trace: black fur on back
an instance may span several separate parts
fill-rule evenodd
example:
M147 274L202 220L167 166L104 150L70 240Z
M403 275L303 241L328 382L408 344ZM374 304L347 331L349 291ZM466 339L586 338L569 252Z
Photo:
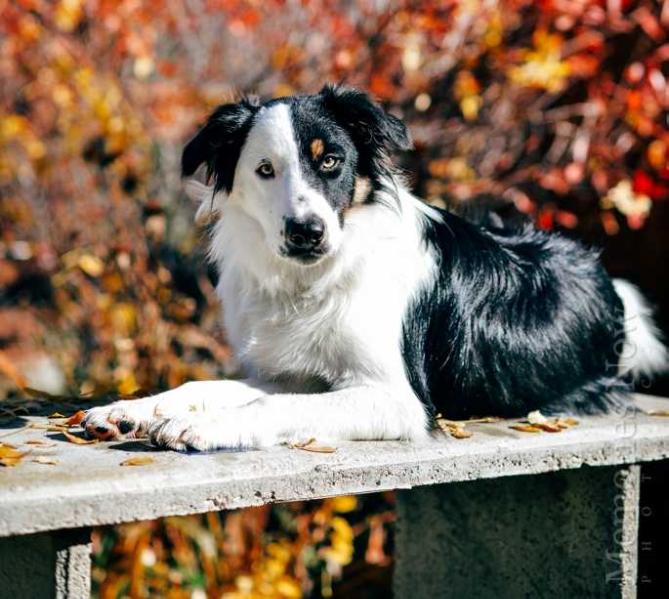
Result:
M424 230L425 242L438 259L438 277L416 297L406 313L403 330L403 354L410 384L430 412L453 418L465 418L475 415L521 416L538 408L544 413L596 413L622 408L627 387L617 375L618 361L616 350L624 336L623 307L595 253L564 237L527 228L514 231L486 229L443 211L443 223L425 218Z

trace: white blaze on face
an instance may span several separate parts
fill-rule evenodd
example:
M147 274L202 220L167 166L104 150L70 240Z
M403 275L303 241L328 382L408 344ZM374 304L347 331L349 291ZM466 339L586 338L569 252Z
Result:
M320 217L325 224L325 241L330 252L336 251L341 241L342 233L337 215L322 194L308 185L301 172L299 151L288 105L281 103L260 110L249 132L235 171L234 186L228 201L236 204L260 224L271 249L279 255L284 242L283 231L285 220L291 218L302 220L314 215ZM274 178L262 178L255 172L262 161L270 161L274 170Z

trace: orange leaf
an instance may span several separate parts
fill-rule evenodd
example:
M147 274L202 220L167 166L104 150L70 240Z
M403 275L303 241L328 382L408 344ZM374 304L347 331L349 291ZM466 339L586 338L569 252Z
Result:
M473 433L461 427L453 427L450 431L451 436L457 439L465 439L471 437Z
M555 433L560 432L564 429L556 423L547 422L545 423L535 424L535 426L541 429L546 432Z
M537 426L528 424L516 424L509 427L518 431L530 433L539 433L543 430Z
M141 466L151 464L156 460L150 456L138 456L136 457L128 458L120 463L121 466Z
M66 421L67 426L74 426L80 423L84 418L86 413L82 410L80 410L68 418L67 423Z

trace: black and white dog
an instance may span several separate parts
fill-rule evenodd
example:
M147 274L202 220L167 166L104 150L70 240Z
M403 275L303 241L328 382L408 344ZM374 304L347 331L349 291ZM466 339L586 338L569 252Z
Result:
M428 206L412 196L390 162L390 153L412 146L403 122L385 112L364 93L348 88L328 86L315 95L280 98L263 104L251 99L219 107L183 151L183 176L190 177L205 164L213 186L190 182L190 191L202 201L200 210L217 212L209 250L221 274L218 286L229 341L249 379L189 383L157 396L91 409L82 425L89 434L103 438L131 437L147 433L156 445L177 449L200 449L255 447L314 437L320 440L424 439L437 412L453 418L483 415L519 416L540 408L544 413L596 413L624 408L627 389L624 373L654 372L667 366L667 356L642 297L630 283L610 280L594 252L560 236L526 228L513 231L476 225Z

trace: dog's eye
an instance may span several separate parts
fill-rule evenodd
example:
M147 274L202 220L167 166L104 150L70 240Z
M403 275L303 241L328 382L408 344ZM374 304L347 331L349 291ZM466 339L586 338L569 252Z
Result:
M323 159L321 163L321 170L328 171L332 170L338 166L340 162L339 158L335 156L330 154L331 155L326 155Z
M269 161L263 161L256 170L256 172L260 177L268 179L274 177L275 173L274 169L272 165Z

